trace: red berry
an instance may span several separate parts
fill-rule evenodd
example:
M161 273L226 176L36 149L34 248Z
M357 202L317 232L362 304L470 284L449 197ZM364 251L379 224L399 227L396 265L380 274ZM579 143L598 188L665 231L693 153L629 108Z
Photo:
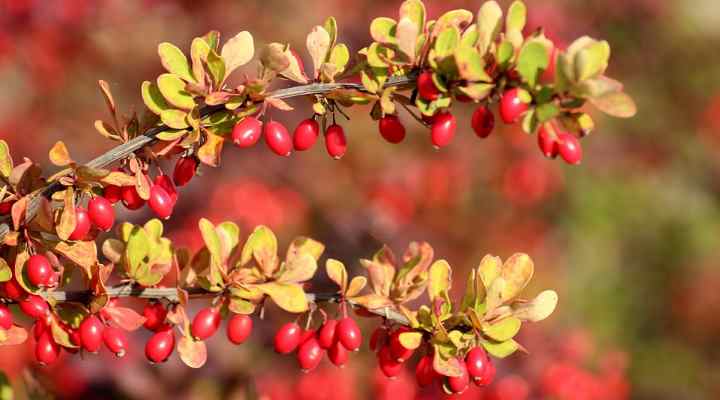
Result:
M405 128L399 119L396 115L386 115L379 120L379 130L382 136L389 142L395 144L400 143L405 137L406 133Z
M302 330L298 324L291 322L284 325L278 330L274 338L274 348L277 353L282 354L286 354L290 353L296 349L300 343L301 340Z
M35 347L35 356L37 361L43 365L50 365L57 361L60 354L61 348L54 340L50 331L46 330L38 337Z
M255 117L249 116L238 122L234 127L232 131L232 139L234 144L241 148L246 148L254 146L260 138L262 133L262 122Z
M215 308L206 308L197 313L192 322L191 327L191 333L194 338L198 340L204 340L215 334L219 327L221 322L221 318L220 311Z
M112 205L122 200L122 188L119 186L113 185L109 185L104 188L103 193L103 197L107 199Z
M145 354L148 360L154 363L161 363L166 361L172 353L175 345L175 337L172 329L168 327L168 329L157 332L147 341L145 348Z
M319 345L315 337L311 337L298 347L297 359L301 368L305 372L310 371L316 368L320 363L324 354L324 350Z
M478 386L485 386L490 385L493 381L495 377L496 373L496 368L494 364L488 356L487 362L487 366L484 368L482 376L474 377L473 382Z
M458 359L461 371L461 375L457 377L447 377L446 380L448 388L454 393L461 393L465 391L469 386L470 380L466 364L463 360L459 360Z
M241 344L246 341L252 332L253 322L251 316L240 314L236 314L229 319L227 327L227 335L230 342L237 345Z
M339 367L344 366L347 362L349 358L349 354L347 349L337 340L328 350L328 357L333 364Z
M339 321L337 328L337 337L340 342L347 349L351 351L355 351L359 349L362 343L362 334L356 322L351 317L345 317Z
M318 333L318 337L317 339L320 346L324 349L330 349L336 341L337 335L337 329L338 321L331 319L326 321L320 329Z
M582 148L577 137L569 133L560 133L558 136L559 153L565 162L571 165L576 165L580 163L582 159Z
M293 132L293 144L295 150L302 151L310 149L315 143L319 135L320 129L318 122L311 117L300 122Z
M112 203L105 198L98 196L90 200L88 204L88 212L91 222L99 229L106 232L110 230L114 224L115 220L115 215Z
M196 173L198 162L196 158L191 156L183 157L178 160L175 166L173 173L173 180L176 186L181 187L189 183Z
M471 125L477 136L481 138L486 138L492 133L495 123L494 119L494 115L490 109L486 106L482 105L477 108L473 113L471 121Z
M432 72L428 71L423 71L418 77L416 82L419 96L423 99L428 101L432 101L437 99L440 95L440 91L435 84L433 80L433 76Z
M275 121L270 121L265 124L264 131L264 137L267 145L272 151L281 156L288 156L291 154L293 143L287 128L279 122Z
M468 372L471 378L476 379L483 376L488 365L490 361L488 355L482 347L475 347L467 353L465 360Z
M380 350L385 344L386 339L387 335L387 329L385 326L381 326L376 328L371 336L369 344L370 349L376 352Z
M153 185L150 190L150 196L147 203L159 219L166 219L170 217L173 211L174 203L166 190L162 187L158 185Z
M554 158L558 155L559 151L559 147L557 139L555 135L557 131L553 132L548 128L547 124L543 124L540 128L538 132L538 145L541 151L544 156L550 158Z
M8 330L12 327L13 323L13 316L8 307L4 304L0 304L0 329Z
M335 159L339 159L343 157L347 149L347 143L345 134L343 128L339 125L333 124L328 127L325 133L325 139L326 149L329 155Z
M435 115L431 127L431 139L434 146L439 148L448 145L454 137L457 125L456 118L449 112L442 112Z
M123 186L121 190L122 198L122 202L125 207L130 210L136 210L144 206L145 200L140 197L135 186Z
M14 277L10 280L2 283L2 287L5 297L11 300L18 301L24 296L26 292L20 285Z
M49 307L46 301L41 297L37 295L28 295L27 297L20 301L19 300L19 304L21 311L30 317L34 319L39 319L42 317L46 316L49 311Z
M434 370L433 365L433 355L426 355L421 358L416 367L416 379L419 386L424 387L428 386L433 383L433 382L438 375Z
M81 342L83 349L91 353L95 353L99 351L103 341L103 332L104 326L100 320L96 315L92 314L85 317L85 318L79 326Z
M114 354L118 357L122 357L126 354L128 346L128 341L125 332L120 329L116 327L108 327L104 329L102 335L103 341L106 347Z
M395 360L392 355L389 346L384 346L377 355L378 359L379 366L384 375L390 378L397 377L401 373L403 368L403 364Z
M0 203L0 215L9 215L15 202L13 201L7 201Z
M391 334L389 343L392 355L398 362L403 362L407 361L411 357L414 352L414 349L409 349L404 347L400 341L400 335L403 333L412 331L406 327L401 327Z
M300 345L311 338L316 338L316 331L312 329L307 329L309 330L303 330L300 336Z
M162 303L154 301L150 301L144 305L143 315L146 319L143 325L146 329L157 332L159 331L168 329L170 327L165 322L167 314L167 310Z
M507 124L511 124L517 122L527 110L529 107L529 102L527 98L530 95L525 91L518 88L512 88L503 93L500 103L500 115L502 120Z
M170 177L164 174L160 174L154 179L154 184L162 188L167 192L171 199L173 206L177 203L178 193L176 188Z
M91 228L91 222L88 213L86 209L82 207L77 207L75 211L76 217L76 222L74 230L68 237L71 240L81 240L85 239Z
M46 257L39 254L35 254L29 258L26 265L27 267L26 271L29 280L32 285L40 287L48 287L52 276L55 273L50 263Z

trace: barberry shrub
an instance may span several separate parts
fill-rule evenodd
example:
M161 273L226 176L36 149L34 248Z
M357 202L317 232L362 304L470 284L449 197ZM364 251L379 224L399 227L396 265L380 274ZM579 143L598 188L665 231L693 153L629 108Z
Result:
M122 117L106 82L99 82L112 122L96 121L94 126L103 137L121 144L85 165L76 162L63 142L56 143L49 152L50 162L63 169L46 178L31 159L15 165L6 142L0 141L0 299L35 320L32 328L17 325L9 307L0 303L0 345L16 345L34 335L37 362L53 365L61 353L96 353L104 346L115 356L122 357L130 346L126 333L143 327L154 332L144 348L149 362L163 363L176 351L183 362L194 369L205 365L208 355L204 341L218 333L222 320L228 319L226 338L235 345L247 342L268 301L297 316L278 330L273 342L277 354L294 354L302 371L314 370L325 355L338 367L351 361L350 353L362 348L363 336L354 315L376 319L379 325L369 340L383 374L397 377L407 362L417 357L416 376L421 387L436 382L448 393L463 393L470 384L489 385L496 373L492 358L504 358L524 348L514 339L524 322L539 322L553 313L559 299L552 289L528 299L519 298L535 271L530 256L518 252L504 261L488 254L466 278L463 298L451 299L452 267L425 242L412 242L399 258L387 246L360 262L368 274L351 277L341 260L324 259L325 273L338 287L333 293L308 293L307 284L317 275L325 245L306 236L292 240L283 256L275 234L266 226L257 227L242 241L239 227L231 221L215 225L205 218L198 223L204 246L195 253L174 245L164 234L162 219L170 218L182 196L178 188L189 184L200 168L220 166L220 154L227 140L242 150L263 142L279 157L310 149L321 139L329 155L337 160L347 153L349 129L341 123L349 107L367 104L383 138L396 145L405 140L406 128L398 117L400 106L428 129L428 142L437 148L451 145L460 125L471 127L480 139L490 136L495 126L494 108L504 124L519 124L527 134L537 134L541 154L577 165L583 156L580 140L595 128L586 104L616 117L631 117L636 107L619 82L605 76L610 54L609 43L584 36L561 50L539 30L525 35L526 5L515 0L505 14L494 0L484 2L477 13L460 9L430 19L421 0L407 0L401 4L397 19L378 17L370 24L371 43L352 56L347 46L338 42L338 22L331 16L308 33L306 45L312 64L306 68L297 52L285 43L270 42L259 51L257 76L246 76L234 87L227 83L233 72L255 59L255 45L251 33L243 31L223 43L215 30L192 40L188 57L175 44L161 43L157 50L166 73L140 86L147 115ZM292 109L289 98L308 97L313 105L292 132L272 116ZM139 225L116 221L114 208L120 203L130 211L148 206L158 218ZM472 121L458 121L451 110L459 103L475 103ZM150 298L141 313L122 304L122 297ZM65 290L74 269L84 276L85 290ZM189 302L204 299L210 303L193 317L188 315ZM160 159L176 161L172 178L160 170ZM100 231L114 233L99 245L94 240ZM274 89L278 81L292 81L290 88ZM334 318L323 308L338 303ZM109 280L118 276L124 284L110 287Z

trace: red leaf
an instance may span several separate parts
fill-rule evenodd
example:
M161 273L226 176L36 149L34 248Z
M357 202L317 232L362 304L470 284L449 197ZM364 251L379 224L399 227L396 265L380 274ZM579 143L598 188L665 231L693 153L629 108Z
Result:
M120 328L129 331L134 331L141 327L145 323L146 318L142 316L132 309L124 307L105 307L103 310L110 319Z

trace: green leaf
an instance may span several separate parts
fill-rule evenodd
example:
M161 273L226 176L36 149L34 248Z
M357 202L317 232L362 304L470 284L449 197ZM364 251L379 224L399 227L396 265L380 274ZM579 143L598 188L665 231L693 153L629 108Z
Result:
M440 297L449 290L451 283L451 266L444 260L438 260L431 265L429 270L428 293L431 302Z
M12 277L12 270L4 259L0 258L0 283L3 282L9 281Z
M539 77L548 65L548 57L547 50L544 45L537 41L531 41L522 47L519 54L516 68L523 79L531 87L535 86Z
M480 8L477 15L478 37L477 47L482 55L486 54L492 44L495 40L500 31L502 22L502 10L496 1L486 1Z
M12 171L13 167L13 162L10 154L9 147L6 141L0 139L0 174L5 177L9 177Z
M350 60L350 56L349 51L346 45L341 43L334 47L331 52L329 58L328 62L332 63L337 67L337 71L340 72L344 70Z
M575 77L576 81L581 82L598 76L604 73L608 65L610 54L610 47L607 41L596 41L586 46L577 52L574 58Z
M522 324L521 320L515 317L509 317L495 323L487 325L483 327L483 333L489 337L496 341L503 342L512 339L519 331Z
M601 111L612 116L622 118L629 118L634 116L637 112L637 108L632 98L624 92L613 92L597 97L591 98L588 100Z
M157 85L162 95L168 102L174 106L185 110L189 110L195 107L195 103L191 94L185 91L185 83L179 76L172 74L166 74L168 73L160 75L157 79Z
M519 349L519 344L515 341L511 339L507 341L501 342L483 342L482 344L486 351L495 357L500 358L505 358L513 353Z
M271 267L271 265L263 265L275 262L277 258L277 252L278 246L276 237L270 229L264 226L258 226L249 237L244 246L241 254L240 265L247 265L253 257L262 267Z
M504 41L500 43L497 52L497 63L502 66L505 66L513 58L514 54L514 48L512 44L508 41Z
M506 39L511 42L514 48L519 48L523 42L523 37L522 32L526 23L527 9L525 5L522 1L516 0L510 6L506 19Z
M222 57L215 51L211 49L207 56L207 66L214 83L215 83L216 87L220 87L222 84L226 75L226 68L225 63Z
M0 371L0 400L14 400L14 395L13 388L4 372Z
M423 341L422 340L423 336L421 332L405 332L400 334L398 338L400 342L404 348L413 350L419 348Z
M223 46L220 54L225 64L225 78L229 75L236 69L248 63L254 57L254 44L252 35L247 31L242 31L227 41Z
M486 255L481 261L477 269L478 273L478 277L483 284L486 289L490 287L490 286L497 277L499 277L502 270L502 262L500 258L495 256L490 255Z
M455 50L459 44L460 40L460 32L458 28L454 26L449 26L448 28L440 32L436 40L434 47L435 53L438 58L444 58L452 55Z
M396 43L396 28L397 24L395 20L385 17L376 18L371 22L370 29L371 36L375 42L386 44L392 44Z
M460 77L469 81L481 81L490 82L492 79L485 70L485 63L482 57L474 47L463 47L465 46L457 48L455 52L455 60Z
M472 24L462 33L461 37L461 41L460 45L467 47L475 47L477 44L479 36L478 29L476 24ZM485 55L482 52L481 55Z
M425 26L426 10L424 5L421 0L405 0L401 5L399 11L399 19L407 18L415 24L417 28L417 32L422 32Z
M220 253L223 263L228 259L239 242L240 229L237 224L227 221L215 226L215 231L220 242L221 248Z
M150 248L149 239L144 229L138 226L132 226L125 250L126 270L129 276L133 277L137 275L137 272L142 266L147 264Z
M327 31L330 36L330 47L334 47L337 40L338 27L336 19L331 16L324 21L323 28Z
M296 284L273 282L257 285L256 286L258 289L269 296L279 307L288 312L293 313L301 313L308 310L308 303L304 292L301 285Z
M156 84L148 81L144 81L141 86L141 92L144 103L149 110L155 114L160 115L162 111L170 108Z
M483 99L487 97L492 91L495 85L490 83L474 83L469 85L457 88L458 90L472 99L478 101Z
M158 53L161 59L161 63L166 70L172 74L176 75L187 82L197 82L192 73L187 59L183 52L179 48L172 44L167 42L159 43L158 49Z
M459 30L469 25L473 18L473 15L470 11L462 9L455 9L447 12L438 18L432 29L434 37L440 32L451 26Z
M160 115L162 122L169 127L175 129L185 129L189 127L189 125L186 119L187 113L181 110L173 109L168 109L162 111Z
M553 103L545 103L538 106L535 111L535 115L540 124L548 121L554 118L559 115L560 111L558 107Z

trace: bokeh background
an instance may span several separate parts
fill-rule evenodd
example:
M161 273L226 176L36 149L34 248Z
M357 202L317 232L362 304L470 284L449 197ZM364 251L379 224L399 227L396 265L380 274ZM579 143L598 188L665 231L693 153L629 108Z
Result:
M465 393L466 399L720 399L720 262L717 257L720 234L720 4L715 0L530 0L529 28L543 26L551 38L564 45L584 34L611 41L612 59L608 74L623 81L640 108L634 120L614 120L595 113L598 130L583 141L585 160L579 168L542 158L534 140L513 127L501 127L487 140L478 140L468 126L472 107L464 104L454 109L462 123L454 143L440 152L431 149L427 131L403 114L410 136L401 146L384 143L363 106L350 110L348 154L340 161L330 160L322 147L281 160L262 146L243 151L227 146L221 169L203 168L202 177L183 189L174 218L167 224L172 238L188 246L198 247L197 219L203 215L214 221L235 220L247 231L261 222L276 231L285 245L293 236L307 234L327 243L329 256L344 259L360 273L355 259L368 256L385 242L400 253L410 240L426 240L454 267L457 288L462 278L488 252L505 258L517 251L528 252L536 262L535 280L528 295L548 287L558 290L561 300L555 316L523 333L522 341L532 354L518 354L501 363L498 382L490 389ZM286 40L304 56L305 34L331 14L339 21L340 39L356 51L369 41L368 25L374 16L396 16L399 1L339 0L278 1L60 0L0 0L0 137L10 144L15 159L26 156L51 169L46 152L55 141L64 140L76 160L85 162L113 145L94 132L93 120L108 117L95 81L107 79L122 111L142 110L139 83L162 73L155 45L168 40L187 50L191 38L217 28L226 38L244 29L253 33L257 44ZM210 341L210 363L196 372L174 359L162 366L148 366L141 352L146 333L133 333L134 346L126 358L116 361L108 354L68 359L52 369L33 367L31 345L0 349L0 368L11 376L20 399L32 388L43 387L60 398L175 399L433 399L440 393L415 389L412 372L392 382L377 375L369 351L351 358L350 366L338 371L327 364L311 374L301 374L290 357L278 357L269 348L272 332L288 316L272 313L266 322L258 323L250 342L234 349L219 335ZM459 6L476 12L482 1L428 1L430 17ZM290 126L311 114L308 103L298 99L295 112L273 115ZM140 223L151 216L136 212L122 217Z

